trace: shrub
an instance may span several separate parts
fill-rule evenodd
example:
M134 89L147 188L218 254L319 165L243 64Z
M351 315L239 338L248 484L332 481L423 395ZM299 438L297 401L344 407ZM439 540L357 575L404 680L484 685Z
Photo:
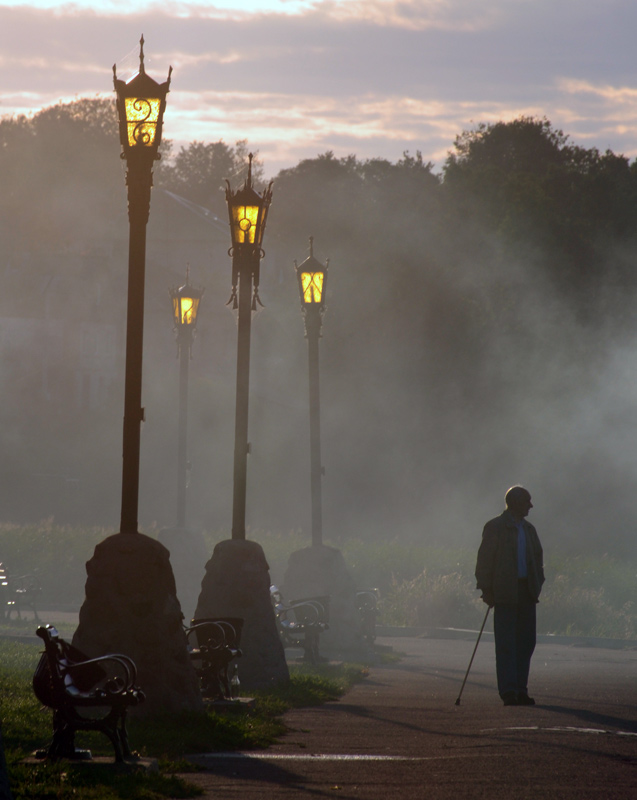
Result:
M381 605L384 616L384 621L390 624L420 627L473 627L480 622L482 604L467 577L457 572L435 575L425 570L413 580L394 581L389 592L383 599Z
M545 633L559 633L571 635L583 635L625 639L635 638L636 633L634 604L630 600L615 608L606 600L606 591L604 587L590 588L579 586L573 576L558 575L551 582L542 596L542 601L538 608L538 629Z

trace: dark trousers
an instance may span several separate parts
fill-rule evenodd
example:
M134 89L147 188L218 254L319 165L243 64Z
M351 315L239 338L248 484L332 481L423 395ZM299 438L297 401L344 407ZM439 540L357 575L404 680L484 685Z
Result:
M496 656L496 666L498 690L501 697L507 692L528 693L528 679L531 659L536 643L536 604L529 593L527 580L518 580L518 602L509 604L496 603L494 607L494 632Z

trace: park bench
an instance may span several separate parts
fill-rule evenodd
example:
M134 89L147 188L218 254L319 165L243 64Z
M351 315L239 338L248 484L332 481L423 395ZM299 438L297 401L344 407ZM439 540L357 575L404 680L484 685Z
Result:
M233 699L233 690L229 673L232 662L241 656L243 651L239 648L244 619L238 618L203 618L192 620L191 626L185 629L187 638L190 657L199 679L202 697L213 702Z
M304 651L303 659L310 663L315 664L322 660L319 654L319 640L320 634L329 628L329 610L330 600L329 596L318 596L286 602L278 588L272 585L270 591L278 630L284 647L302 647Z
M76 648L62 639L53 625L39 626L35 633L43 640L45 649L33 677L33 689L38 700L45 706L53 710L53 740L47 749L36 752L38 758L61 759L91 759L91 751L75 749L75 732L80 731L99 731L109 738L113 746L117 763L131 757L126 728L127 709L144 701L144 694L136 684L136 666L127 655L111 654L89 659Z
M356 602L359 613L362 635L369 646L373 645L376 638L376 625L380 612L378 607L379 593L378 589L373 588L367 589L360 589L356 591Z
M4 565L0 562L0 618L10 619L12 612L16 611L18 619L22 619L22 611L29 609L33 613L35 621L40 622L36 607L36 601L41 593L41 589L33 575L13 576L9 575Z

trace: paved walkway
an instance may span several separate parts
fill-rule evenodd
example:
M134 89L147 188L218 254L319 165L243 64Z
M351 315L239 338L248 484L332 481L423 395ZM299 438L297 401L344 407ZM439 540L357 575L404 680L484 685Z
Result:
M293 710L284 717L290 731L279 743L262 753L200 755L197 760L207 771L183 776L205 788L204 798L265 799L319 797L446 800L459 798L576 800L593 798L629 800L637 795L637 651L576 647L550 643L538 645L532 667L531 691L538 704L534 707L503 707L495 689L493 644L481 643L459 707L455 703L473 647L472 641L413 638L379 639L405 655L399 664L373 667L368 678L339 701L316 708Z

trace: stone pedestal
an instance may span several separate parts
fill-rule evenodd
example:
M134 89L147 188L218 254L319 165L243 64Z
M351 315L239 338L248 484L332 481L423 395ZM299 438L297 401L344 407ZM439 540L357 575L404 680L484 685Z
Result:
M93 557L87 562L86 597L81 609L79 625L71 642L90 657L121 652L134 660L138 673L138 683L146 695L146 701L130 712L144 715L185 710L204 711L197 678L189 659L182 623L182 612L176 596L175 583L167 550L162 544L140 533L119 533L109 537L96 546Z
M208 558L208 553L201 533L182 528L167 528L160 531L157 539L170 551L170 560L176 584L177 595L184 617L185 624L189 625L194 615Z
M284 598L288 601L323 595L330 595L330 616L329 629L321 634L319 642L320 653L353 659L366 657L368 650L363 638L359 614L356 603L356 586L347 569L341 550L324 545L319 545L302 549L291 554L281 588Z
M217 544L207 565L196 612L196 618L239 617L244 619L240 647L244 655L237 661L239 677L242 689L252 690L269 687L290 680L284 651L277 629L269 592L270 582L269 567L261 546L251 541L230 539Z

